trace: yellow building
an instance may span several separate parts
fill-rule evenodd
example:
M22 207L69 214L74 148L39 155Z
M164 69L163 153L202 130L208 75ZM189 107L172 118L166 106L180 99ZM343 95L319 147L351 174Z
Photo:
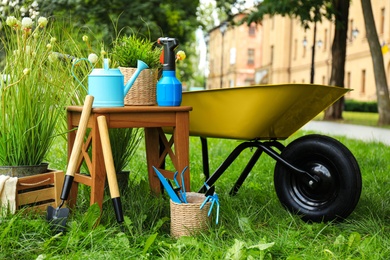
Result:
M209 54L210 75L207 80L207 88L219 88L218 80L223 82L223 87L241 86L253 84L302 83L310 83L312 68L314 68L313 84L328 84L331 71L331 50L335 28L334 23L326 20L316 25L315 44L314 40L314 24L311 24L310 29L304 30L299 21L280 16L276 16L263 19L262 24L256 27L256 37L252 38L242 32L251 30L246 24L226 30L223 35L217 27L210 31ZM347 51L345 70L345 87L355 89L346 95L346 98L365 101L376 100L376 92L372 60L365 32L364 20L360 1L351 1L349 16ZM390 0L372 0L372 7L380 42L383 46L384 63L389 83L390 81L390 51L386 51L390 44ZM256 54L254 61L256 72L251 75L253 69L247 66L249 59L249 51L252 47ZM241 49L241 54L236 56L234 66L228 63L231 56L231 48ZM243 76L238 74L242 71L246 71L245 77L247 80L237 80ZM312 66L313 53L312 48L314 44L315 49L314 62ZM221 48L222 37L224 39L223 50ZM221 63L223 61L222 69L217 70Z
M209 32L208 47L208 54L209 74L207 78L206 87L208 89L222 88L238 86L251 85L255 83L255 69L261 67L262 56L262 51L261 26L253 23L251 26L244 25L233 27L223 23L219 26L214 28ZM236 21L242 20L242 14L235 17Z

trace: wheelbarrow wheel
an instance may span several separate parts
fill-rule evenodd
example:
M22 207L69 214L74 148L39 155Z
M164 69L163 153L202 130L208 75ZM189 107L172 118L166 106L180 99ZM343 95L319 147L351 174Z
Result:
M304 221L320 222L325 221L342 220L350 215L355 208L360 197L362 183L360 170L357 161L351 152L342 143L328 136L318 135L314 134L301 137L290 143L281 153L281 157L297 168L317 177L319 181L314 185L310 185L306 177L290 169L278 161L275 167L274 178L274 184L277 195L280 201L289 211L300 215Z

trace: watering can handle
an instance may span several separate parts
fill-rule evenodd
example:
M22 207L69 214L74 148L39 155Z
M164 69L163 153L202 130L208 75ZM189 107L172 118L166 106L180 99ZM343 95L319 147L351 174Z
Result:
M73 61L73 64L71 68L71 73L72 75L81 86L88 92L87 88L86 88L75 74L74 72L74 68L77 63L83 60L87 61L91 66L93 70L93 68L94 68L92 63L86 58L79 58L81 59L77 59L74 63Z

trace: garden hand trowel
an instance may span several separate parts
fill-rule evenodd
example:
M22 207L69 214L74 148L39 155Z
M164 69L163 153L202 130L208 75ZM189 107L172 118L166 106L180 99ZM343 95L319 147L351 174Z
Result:
M63 232L65 228L66 221L69 214L69 208L61 208L65 202L68 198L73 181L75 172L77 168L78 159L80 155L84 137L86 132L87 126L91 111L94 97L90 95L86 96L79 124L74 143L71 153L68 166L66 173L60 198L62 201L57 208L53 208L52 206L48 206L47 211L47 219L52 225L53 230L56 232Z

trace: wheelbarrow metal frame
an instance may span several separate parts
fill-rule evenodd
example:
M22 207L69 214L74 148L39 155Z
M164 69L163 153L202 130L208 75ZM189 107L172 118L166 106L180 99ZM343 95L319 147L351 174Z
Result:
M272 158L286 167L295 173L300 175L306 181L309 186L315 187L319 180L316 176L298 168L282 158L272 147L276 148L281 152L285 147L283 144L275 140L267 141L262 141L256 140L244 142L235 147L235 148L215 171L210 177L207 137L201 137L203 168L206 182L199 190L199 192L205 191L206 185L211 186L215 183L244 150L256 148L256 150L243 170L230 192L231 195L235 195L262 154L264 152Z

